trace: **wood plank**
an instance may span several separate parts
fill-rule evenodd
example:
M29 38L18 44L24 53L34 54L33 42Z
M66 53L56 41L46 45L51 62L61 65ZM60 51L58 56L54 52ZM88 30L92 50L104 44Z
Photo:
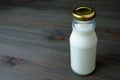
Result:
M34 0L1 0L0 3L2 5L9 4L7 5L13 4L11 5L15 4L13 5L18 4L29 2L32 2Z
M15 7L17 6L10 8L12 9L7 10L7 13L2 11L2 12L1 16L5 17L0 21L4 20L8 20L9 24L10 25L9 23L12 23L13 25L13 21L17 21L18 24L20 22L19 26L21 23L26 23L26 22L23 21L26 20L26 16L27 17L29 22L30 17L33 21L34 20L38 22L42 20L42 21L46 22L50 21L48 22L52 23L50 22L55 23L56 21L60 22L62 21L58 21L62 19L63 21L61 22L70 22L66 24L70 24L71 22L71 14L70 14L73 7L74 9L74 7L79 5L82 4L80 5L84 5L86 4L83 3L87 3L86 5L88 4L93 7L96 9L97 13L96 22L97 20L97 25L103 27L103 26L105 27L109 27L107 28L112 27L119 28L119 22L120 18L119 13L119 6L120 8L118 1L109 1L109 3L108 5L106 0L103 4L103 1L82 1L68 2L70 1L65 2L59 1L59 3L57 3L57 1L52 2L54 3L49 4L49 1L37 1L39 2L30 3L26 4L18 5L20 7ZM45 17L47 16L50 19L52 20L47 20ZM22 21L24 22L22 22L17 19L24 20ZM3 22L5 21L1 22L1 24L5 23ZM9 14L11 16L8 16L8 12ZM49 10L49 13L46 12ZM59 17L56 16L59 15ZM30 25L29 24L29 23L26 24ZM36 24L34 23L33 23L31 24ZM94 6L91 5L96 5ZM115 24L117 25L112 25ZM79 4L77 4L78 2ZM12 22L11 20L12 18ZM30 22L32 22L31 20ZM44 5L45 4L47 5ZM110 7L111 6L113 7ZM25 7L27 8L24 8ZM14 15L16 16L13 16ZM53 15L55 16L52 16Z
M0 67L1 71L0 73L2 74L3 71L3 73L10 72L13 74L7 74L3 76L7 76L6 78L3 78L3 80L7 79L7 77L9 76L11 80L12 76L14 77L13 80L15 80L20 76L21 76L20 79L27 79L25 78L32 80L34 77L34 80L45 79L51 79L55 80L60 79L66 80L67 79L71 80L75 79L79 79L88 80L86 79L94 80L92 79L97 80L107 80L105 79L113 80L110 78L113 78L117 80L118 80L119 76L119 70L120 72L119 67L120 65L118 65L114 64L120 61L119 57L115 59L116 58L112 57L114 55L110 55L112 56L110 57L109 58L107 54L106 57L101 56L101 59L103 60L98 59L97 62L97 68L94 73L94 74L84 77L80 77L80 76L74 74L70 68L71 67L67 64L69 63L68 61L67 63L66 60L64 60L63 59L65 65L58 64L56 64L52 63L54 64L49 63L49 64L37 62L36 61L32 61L24 60L25 61L21 64L16 66L10 66L8 62L6 65L6 63L9 59L11 57L7 57L1 56L1 64L2 66ZM60 61L58 60L53 61L56 63L56 61L59 63L61 63L57 61ZM115 74L108 74L110 73L117 73ZM108 61L112 60L112 63ZM14 78L15 74L17 74L16 77L15 76ZM51 62L50 60L49 62ZM4 69L5 68L7 69ZM60 76L57 76L58 75ZM30 77L27 77L28 76ZM72 77L69 77L70 76Z

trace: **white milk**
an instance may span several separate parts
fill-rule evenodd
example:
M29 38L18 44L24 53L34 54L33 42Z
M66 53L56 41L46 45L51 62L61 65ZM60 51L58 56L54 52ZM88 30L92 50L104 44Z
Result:
M73 18L72 26L73 30L70 37L70 49L71 67L74 72L80 75L86 75L92 73L95 68L96 54L96 50L97 38L96 34L94 30L95 26L95 21L94 19L87 21L82 21L74 20Z

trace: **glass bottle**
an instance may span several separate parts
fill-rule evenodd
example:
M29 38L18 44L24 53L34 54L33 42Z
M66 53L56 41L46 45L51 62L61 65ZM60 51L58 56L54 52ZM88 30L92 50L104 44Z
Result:
M86 7L85 6L81 7L78 7L73 10L72 15L73 19L72 24L72 29L73 29L71 34L70 37L70 52L71 66L72 70L76 73L80 75L87 75L93 72L95 68L96 56L96 51L97 41L97 37L95 31L94 32L95 26L95 15L96 13L94 9L90 7Z

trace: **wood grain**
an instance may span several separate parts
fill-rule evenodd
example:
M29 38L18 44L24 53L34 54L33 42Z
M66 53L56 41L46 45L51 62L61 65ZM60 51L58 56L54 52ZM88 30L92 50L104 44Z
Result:
M118 0L75 0L73 1L65 0L16 0L18 1L12 0L5 0L4 2L0 2L1 6L0 7L0 80L114 80L119 80L120 78L120 23L120 4L119 6L120 1ZM97 56L96 65L96 69L91 75L85 76L79 76L74 73L71 69L70 67L69 50L69 37L72 30L71 25L72 18L71 17L71 12L73 8L77 6L81 6L82 5L86 5L94 7L97 12L96 21L97 25L95 29L98 37ZM12 59L16 59L15 61Z

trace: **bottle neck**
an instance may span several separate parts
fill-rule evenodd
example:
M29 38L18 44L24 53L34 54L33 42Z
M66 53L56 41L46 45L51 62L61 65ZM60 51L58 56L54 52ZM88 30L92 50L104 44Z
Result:
M94 31L96 23L95 24L95 19L93 19L89 21L78 21L74 19L73 18L72 25L73 31L82 33L86 33L89 32Z

